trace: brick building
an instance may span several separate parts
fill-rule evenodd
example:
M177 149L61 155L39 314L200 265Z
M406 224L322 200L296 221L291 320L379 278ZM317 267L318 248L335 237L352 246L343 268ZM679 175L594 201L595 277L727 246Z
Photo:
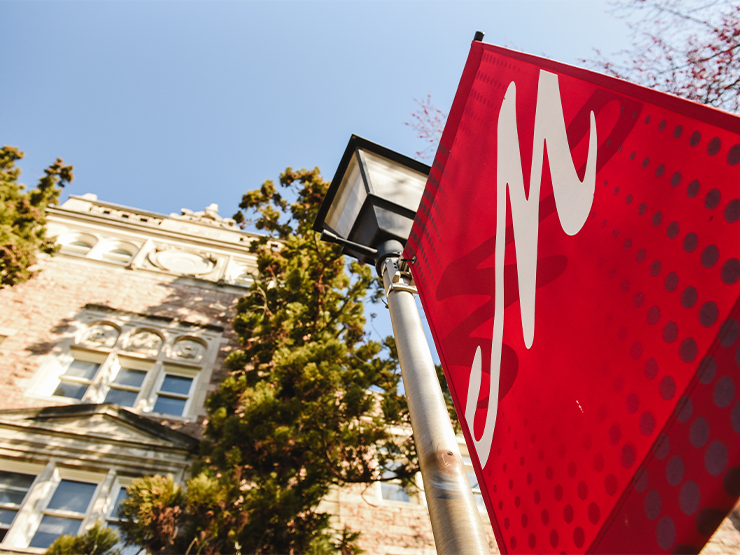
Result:
M224 376L222 362L237 343L231 325L234 304L251 282L256 260L247 250L254 237L218 215L216 207L166 216L98 201L94 195L83 195L48 211L49 231L62 246L58 255L41 260L39 273L26 283L0 291L0 436L0 553L41 553L59 534L80 532L100 520L115 528L115 507L125 496L125 487L134 478L147 474L170 474L182 482L205 419L204 400ZM324 506L336 516L337 524L365 531L361 542L370 553L424 553L434 549L427 514L420 496L408 496L395 483L333 491Z
M231 220L220 218L214 205L201 212L188 211L167 216L98 201L94 195L82 195L48 211L49 231L62 246L59 255L41 260L39 273L28 282L0 292L0 553L41 553L58 535L79 533L100 520L116 528L115 506L126 496L125 488L134 478L147 474L169 474L182 482L204 426L204 400L224 376L223 361L237 343L230 326L234 304L251 282L256 260L247 250L255 235L240 230ZM394 483L336 489L324 500L322 508L333 515L337 526L362 531L360 545L371 554L408 555L434 553L434 544L422 492L410 496ZM728 518L705 550L709 553L740 552L740 534ZM487 520L481 497L477 494L482 516ZM492 552L498 552L489 526Z

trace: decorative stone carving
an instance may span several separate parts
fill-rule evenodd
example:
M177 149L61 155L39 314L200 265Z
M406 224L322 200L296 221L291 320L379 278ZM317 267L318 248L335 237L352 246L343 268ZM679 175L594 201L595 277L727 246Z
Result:
M161 348L163 341L162 339L158 334L148 330L137 330L130 337L126 350L139 353L148 356L157 356Z
M83 336L81 343L92 346L111 348L115 345L120 333L118 329L112 325L100 323L90 326Z
M232 267L230 272L231 276L231 281L236 284L246 286L251 285L254 281L254 277L252 273L249 268L245 265L238 264Z
M191 210L185 208L181 209L181 214L171 214L172 218L183 220L193 221L198 223L216 226L228 229L235 229L237 228L235 220L228 218L222 218L218 213L218 204L210 204L204 211L194 212Z
M205 354L206 349L204 345L199 342L192 339L184 338L177 341L172 348L172 358L179 359L191 362L200 362Z
M214 255L207 253L201 253L190 250L178 249L173 247L161 246L149 253L148 257L151 263L163 270L174 273L193 276L202 276L207 274L214 270L218 259Z

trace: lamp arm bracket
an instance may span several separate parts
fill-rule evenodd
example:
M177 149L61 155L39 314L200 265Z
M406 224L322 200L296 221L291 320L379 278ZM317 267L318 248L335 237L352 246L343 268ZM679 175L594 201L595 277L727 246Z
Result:
M338 236L327 230L323 230L320 239L323 241L338 244L345 247L349 247L354 250L362 253L368 256L375 257L377 250L373 248L357 243L348 240Z
M383 266L383 275L390 271L389 285L385 291L387 297L393 291L403 291L415 294L419 293L415 285L406 260L388 256L384 261Z

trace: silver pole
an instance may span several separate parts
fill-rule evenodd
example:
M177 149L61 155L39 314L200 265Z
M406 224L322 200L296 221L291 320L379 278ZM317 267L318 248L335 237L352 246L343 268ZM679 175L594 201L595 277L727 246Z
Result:
M399 269L397 256L388 256L382 263L383 280L392 322L413 431L437 553L444 555L487 555L491 553L478 508L475 502L439 383L414 297L416 291L407 268Z

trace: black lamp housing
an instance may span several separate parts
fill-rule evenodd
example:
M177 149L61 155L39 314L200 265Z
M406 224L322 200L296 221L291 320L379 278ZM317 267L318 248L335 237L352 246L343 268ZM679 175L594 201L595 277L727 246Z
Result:
M390 244L396 243L403 247L407 241L424 189L430 169L427 165L360 137L352 135L313 226L314 230L322 233L322 240L337 243L343 246L343 253L375 266Z

